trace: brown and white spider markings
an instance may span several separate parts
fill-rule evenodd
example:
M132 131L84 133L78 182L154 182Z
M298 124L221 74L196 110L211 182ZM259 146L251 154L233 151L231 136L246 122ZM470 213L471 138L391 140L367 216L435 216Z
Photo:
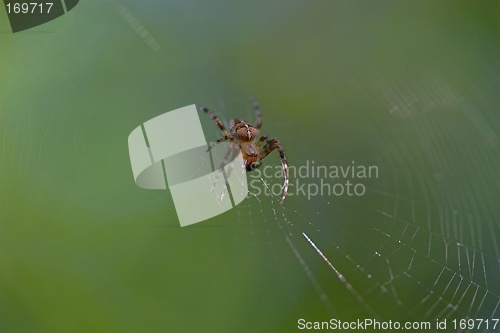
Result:
M284 183L282 187L283 192L280 204L284 204L283 203L288 191L289 177L288 165L283 148L278 138L268 140L267 134L262 136L255 142L262 124L262 116L259 104L253 98L251 100L256 116L256 121L255 126L241 119L234 119L230 121L228 130L216 115L205 106L199 106L199 110L205 112L210 118L216 122L222 133L223 137L217 140L216 143L227 141L238 144L240 150L245 164L246 171L249 172L254 170L262 164L262 160L274 150L278 150L280 156L284 179Z

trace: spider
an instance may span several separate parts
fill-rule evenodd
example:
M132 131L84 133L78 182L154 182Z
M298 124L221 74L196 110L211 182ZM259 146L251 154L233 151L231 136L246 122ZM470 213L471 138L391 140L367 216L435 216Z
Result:
M256 143L256 141L259 131L262 125L262 116L258 102L252 98L251 101L256 117L256 121L255 126L241 119L231 119L228 130L217 116L205 106L199 106L199 110L205 112L211 119L215 121L224 136L215 141L216 144L226 141L237 144L242 154L245 166L247 172L251 172L261 165L263 159L273 151L278 150L281 158L281 162L284 178L284 183L282 187L283 194L279 204L283 204L288 191L289 177L288 165L281 142L276 138L269 140L267 135L262 135Z

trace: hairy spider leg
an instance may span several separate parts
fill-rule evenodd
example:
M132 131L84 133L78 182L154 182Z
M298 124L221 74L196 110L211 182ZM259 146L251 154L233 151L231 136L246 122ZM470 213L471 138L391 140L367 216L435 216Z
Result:
M263 159L274 150L278 150L281 158L281 162L284 173L284 183L282 188L283 190L283 195L279 204L283 204L285 198L287 194L289 182L289 175L288 164L281 144L277 138L273 138L275 139L270 140L263 146L262 150L259 155L259 159L261 160Z
M222 142L228 141L233 142L233 140L230 136L230 138L223 138L225 137L217 139L215 142L208 143L209 149L208 147L207 152L209 151L218 144Z
M228 140L231 138L227 130L219 118L211 111L206 107L204 106L199 106L199 110L200 110L206 113L210 118L216 122L221 131L224 136L224 140Z
M253 106L255 114L257 119L256 120L255 128L259 130L262 126L263 120L259 105L257 101L252 97L250 100Z
M262 144L267 141L268 137L267 135L263 135L263 137L262 135L256 145L257 149L259 149Z

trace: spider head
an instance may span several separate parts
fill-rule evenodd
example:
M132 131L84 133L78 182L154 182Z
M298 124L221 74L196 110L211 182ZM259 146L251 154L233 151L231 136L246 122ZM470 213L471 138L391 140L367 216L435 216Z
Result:
M246 166L246 170L249 172L250 172L254 170L259 167L262 163L260 161L256 161L245 165Z
M230 130L232 136L236 138L241 142L250 142L254 141L258 134L258 130L251 124L242 120L237 119L237 120L232 121L230 125L231 125Z

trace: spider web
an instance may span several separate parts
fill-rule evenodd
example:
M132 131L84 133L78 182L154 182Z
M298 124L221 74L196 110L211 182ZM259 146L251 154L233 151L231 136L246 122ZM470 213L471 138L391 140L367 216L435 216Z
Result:
M236 222L233 227L236 242L250 241L253 247L265 247L272 256L275 270L285 284L289 274L302 274L307 278L313 298L309 305L323 307L326 315L310 318L320 321L332 318L347 320L374 318L380 320L437 322L448 318L448 330L452 319L496 318L500 316L500 287L497 280L500 275L497 210L498 187L487 186L498 162L498 138L487 120L470 109L479 107L454 99L432 97L435 103L456 103L458 120L451 129L439 127L432 122L432 117L411 118L414 135L425 139L428 145L437 141L455 142L453 151L434 146L422 156L415 150L398 150L397 146L389 147L378 161L381 175L367 185L367 193L360 198L315 196L310 199L298 196L286 198L284 207L279 204L280 196L249 194L248 200L235 208ZM75 114L70 118L53 111L39 132L29 125L40 121L30 111L19 117L12 111L5 123L1 153L4 176L14 172L16 165L36 165L40 176L50 174L49 162L62 151L74 153L75 182L71 187L84 189L91 167L86 146L88 132L87 116ZM406 106L404 99L399 100L394 97L405 94L386 81L381 95L387 95L388 115L381 116L381 122L387 123L389 117L405 121L419 106L402 108L402 113L391 112L390 105ZM54 184L56 177L49 177L37 187L18 178L14 184L18 191L32 193L31 201L37 201L55 186L60 192L62 184ZM140 206L116 215L117 220L128 213L139 214L143 210L165 204L161 197L153 196ZM478 170L476 179L454 179L442 185L452 169L459 174L464 169ZM421 172L418 167L409 167L412 162L426 157L438 171L431 175ZM481 135L484 144L460 151L462 144L472 135ZM258 178L263 189L283 180ZM296 286L289 282L287 288L290 299L298 299ZM475 92L475 103L488 103L485 93ZM302 165L306 162L291 154L290 164ZM462 156L460 168L453 164L455 156ZM94 206L96 215L110 207ZM380 122L372 129L379 134L383 131ZM463 329L458 331L493 331L483 328L479 330ZM264 163L272 163L274 152ZM64 193L71 201L71 191ZM450 98L451 92L439 96ZM215 137L218 130L211 124ZM296 265L288 264L292 258ZM47 145L57 149L47 150Z
M283 303L294 303L297 315L320 321L336 318L343 320L370 318L398 321L434 321L448 319L448 331L458 331L449 327L452 319L499 318L500 314L499 185L498 181L499 145L496 89L499 85L498 78L485 74L492 84L480 84L480 89L471 84L466 94L445 79L429 70L416 80L409 75L391 77L378 73L366 81L352 79L352 89L367 97L363 109L372 109L372 100L383 106L368 129L379 156L362 161L379 165L380 177L366 182L367 192L363 197L334 196L288 197L284 206L279 205L279 196L250 193L248 199L234 210L235 223L230 226L235 243L249 243L249 249L264 248L273 264L270 270L278 276L288 297ZM20 232L12 226L17 222L25 240L39 242L34 233L45 235L47 231L72 230L53 221L72 215L74 224L78 221L98 225L106 214L108 222L121 228L155 216L174 218L172 203L165 199L165 194L124 191L123 179L131 179L128 166L119 169L101 161L128 159L124 140L132 127L157 114L158 110L139 113L143 105L119 96L129 88L125 79L104 100L80 98L82 89L94 90L92 80L75 81L89 71L96 71L99 48L95 47L109 27L104 23L95 25L81 48L88 51L73 54L65 44L34 34L25 36L29 43L37 43L40 55L52 48L55 53L71 52L79 66L56 71L30 52L12 70L12 79L2 83L0 101L1 118L0 167L3 182L0 204L2 216L17 216L6 222L2 220L2 246L16 248L13 244ZM263 107L265 131L279 136L285 146L290 165L302 165L312 158L325 165L349 164L351 159L360 159L359 154L344 155L345 160L328 159L310 152L311 141L319 142L322 135L307 142L295 141L284 133L301 133L301 125L285 118L279 121ZM54 78L52 89L65 92L44 97L37 87L48 77ZM234 102L226 101L213 110L226 121L236 115L223 105ZM257 178L262 189L269 188L283 179ZM123 202L106 200L110 194L120 193L124 202L133 202L134 206L124 207ZM153 52L129 30L130 42L144 47L144 52ZM303 276L308 286L303 286L290 279L290 275ZM38 213L47 216L50 221L39 225L34 223ZM394 127L403 126L407 135L394 138ZM161 99L162 90L151 90L146 98ZM294 331L296 322L288 321L280 331ZM14 259L19 261L35 252L16 252ZM120 280L109 267L101 267L115 282ZM24 53L5 48L5 55L12 58ZM30 90L30 98L14 94L27 86ZM108 110L116 111L92 116L87 110ZM85 232L95 238L88 229L78 227L70 236ZM115 128L117 116L127 120L119 129ZM280 162L274 152L264 163ZM465 332L489 332L483 325L479 330L459 329ZM318 151L328 151L329 144L319 143ZM33 234L24 235L23 227L35 228ZM53 167L64 156L65 168ZM104 182L109 190L104 192L96 191ZM218 133L215 125L210 123L215 139ZM62 243L64 250L80 252ZM31 208L27 214L20 202ZM244 118L253 119L250 111ZM7 272L4 279L11 283Z
M428 322L434 330L437 322L447 320L447 331L484 332L498 331L490 326L451 326L453 320L497 319L500 315L500 267L498 207L498 182L491 183L491 177L498 173L498 136L490 124L488 113L480 114L477 110L492 110L493 103L487 92L472 89L469 96L459 96L450 83L428 74L426 87L394 79L379 79L368 84L376 87L374 94L387 105L387 114L383 114L373 128L374 137L383 138L389 122L411 123L409 138L398 146L383 142L388 147L378 159L382 175L367 187L367 193L362 197L339 196L335 197L315 196L311 198L288 197L284 206L279 205L280 195L273 194L270 183L279 183L281 179L265 179L258 175L261 187L268 190L268 195L250 193L248 203L239 206L237 228L256 238L254 242L267 246L271 253L276 252L276 239L287 245L310 284L318 303L322 304L331 318L350 320L372 318L381 321ZM451 116L436 114L440 108L453 109L454 123L435 124L435 118ZM343 310L346 300L338 301L339 287L345 290L352 306ZM417 161L424 159L435 171L430 175L422 171ZM416 149L410 140L416 140L424 149ZM279 268L282 258L275 255L275 265ZM299 166L306 162L295 157L293 161ZM474 145L467 144L476 136L481 137ZM285 282L289 272L280 271ZM303 152L307 147L298 147Z

